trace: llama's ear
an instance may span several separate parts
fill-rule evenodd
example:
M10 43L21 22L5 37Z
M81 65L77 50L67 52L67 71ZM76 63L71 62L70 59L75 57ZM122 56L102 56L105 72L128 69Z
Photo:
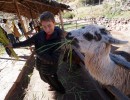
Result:
M119 67L121 67L125 69L130 70L130 62L129 62L123 58L118 56L119 55L115 55L110 53L110 57L112 61L113 60L118 66L119 64Z
M106 36L108 37L105 37L104 41L109 44L115 44L119 45L120 44L125 44L129 42L127 41L125 41L119 40L110 36Z

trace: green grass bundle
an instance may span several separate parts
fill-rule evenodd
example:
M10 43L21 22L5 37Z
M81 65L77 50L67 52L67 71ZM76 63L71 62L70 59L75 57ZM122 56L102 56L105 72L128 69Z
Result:
M8 45L10 43L3 31L1 27L0 28L0 43L4 44L2 45L4 46ZM19 58L15 52L12 48L8 48L9 52L11 53L11 57L13 57L17 59Z

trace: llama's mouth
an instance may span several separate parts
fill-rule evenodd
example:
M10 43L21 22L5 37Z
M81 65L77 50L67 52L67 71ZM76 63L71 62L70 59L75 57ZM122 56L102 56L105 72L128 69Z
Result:
M71 44L75 46L75 47L79 49L80 48L78 39L77 38L73 38L72 43Z
M69 32L66 37L66 39L73 41L70 43L77 48L81 47L79 46L79 42L78 39L70 35L72 34Z
M66 39L71 40L75 37L71 36L71 32L68 32L66 36Z

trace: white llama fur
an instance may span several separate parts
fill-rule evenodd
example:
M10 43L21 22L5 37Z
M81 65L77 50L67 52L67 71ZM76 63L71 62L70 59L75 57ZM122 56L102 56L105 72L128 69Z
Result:
M112 37L112 36L109 32L105 30L104 32L108 33L106 34L102 34L100 30L101 29L106 29L100 26L94 25L89 25L81 29L71 31L69 37L72 37L77 39L78 41L79 48L81 52L85 54L85 60L84 58L86 68L89 72L91 76L104 85L110 85L114 86L120 90L124 93L126 94L130 94L130 72L126 69L118 65L112 60L111 61L110 55L111 45L113 44L117 44L126 43L126 41L124 42L116 39ZM102 37L101 40L97 41L94 39L90 40L92 41L87 40L84 36L84 34L88 34L88 33L96 37L95 33L98 33ZM121 56L116 56L123 59L126 59ZM108 40L111 39L112 39L112 41Z

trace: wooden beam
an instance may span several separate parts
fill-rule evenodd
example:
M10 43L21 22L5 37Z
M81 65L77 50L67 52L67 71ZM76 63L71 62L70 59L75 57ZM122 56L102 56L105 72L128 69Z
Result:
M84 56L77 50L75 46L72 46L72 47L81 60L84 62Z
M20 13L17 3L17 2L18 1L14 0L14 4L16 8L18 17L19 17L22 27L24 31L24 34L26 34L26 28L25 27L22 19ZM25 35L23 35L26 37L27 40L29 38ZM30 48L31 53L32 51L31 46Z
M11 3L13 2L4 1L0 1L0 3Z
M117 99L118 100L130 100L128 97L123 94L122 93L122 92L118 90L118 89L113 86L106 86L106 87Z
M6 3L2 3L0 6L0 10L2 10L2 9L5 4Z
M43 2L36 1L28 0L23 0L26 1L33 3L40 4L41 5L50 7L54 9L59 9L63 10L67 10L69 9L65 9L60 7L53 6L48 4L46 4Z
M33 17L32 9L34 8L31 7L26 3L29 8L30 8L29 11L33 22L34 22ZM36 13L38 14L38 10ZM34 26L35 28L35 23Z
M26 30L21 16L20 13L17 2L18 1L14 0L14 4L17 12L18 18L19 18L24 31L25 34L26 32Z
M29 8L20 2L17 2L17 4L21 5L26 8L29 9L31 8Z
M26 3L26 4L27 5L23 4L23 2L19 2L17 3L25 7L29 10L30 9L36 13L38 13L38 11L33 8L30 6L28 6L30 5Z
M34 3L36 10L37 8L38 14L40 14L40 10L39 12L40 9L38 9L39 7L35 4Z
M59 17L61 24L62 30L64 30L63 17L62 19L61 9L59 12Z

